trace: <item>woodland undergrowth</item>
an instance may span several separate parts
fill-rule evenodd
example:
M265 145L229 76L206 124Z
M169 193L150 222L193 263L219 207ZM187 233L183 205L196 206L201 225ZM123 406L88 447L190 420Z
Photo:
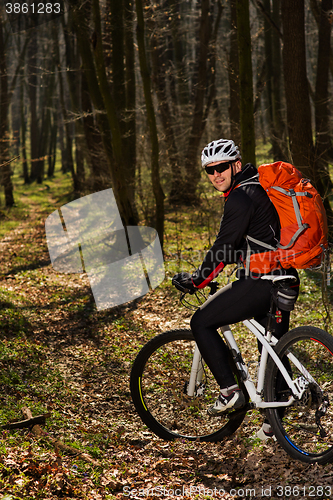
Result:
M47 216L65 201L56 177L47 187L34 186L17 196L20 201L12 212L0 211L2 223L0 247L0 318L0 426L25 419L27 407L33 416L44 415L45 423L40 424L40 434L35 428L2 429L0 436L0 500L102 499L143 498L259 498L263 497L280 498L278 486L292 487L333 485L333 466L307 465L293 460L274 442L260 443L252 438L264 418L258 411L249 415L234 436L221 443L165 442L155 436L143 425L132 404L129 389L129 376L132 363L139 349L149 338L164 330L188 326L192 313L180 306L178 294L171 286L170 277L179 270L193 271L214 239L223 206L220 197L203 197L201 205L194 208L168 207L166 217L165 259L166 277L163 284L140 299L116 308L97 312L86 274L62 274L52 269L46 243L44 225ZM326 313L322 304L320 275L303 272L301 294L292 317L292 327L310 323L323 328ZM255 343L239 327L238 334L243 351L257 357ZM219 278L222 285L227 279L226 273ZM332 308L332 292L329 307Z

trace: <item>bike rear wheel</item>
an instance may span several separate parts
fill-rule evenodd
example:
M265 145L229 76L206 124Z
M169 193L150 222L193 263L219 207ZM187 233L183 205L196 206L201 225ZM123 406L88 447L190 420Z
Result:
M287 368L293 381L297 379L301 383L305 384L306 388L301 399L295 402L290 406L283 409L268 409L267 414L276 437L278 441L288 454L294 458L303 462L324 464L333 461L333 338L326 332L314 327L305 326L293 329L283 336L275 347L276 352ZM266 370L265 397L266 401L287 401L292 392L286 385L275 363L270 357ZM297 362L293 361L292 354L302 364L297 366ZM285 363L287 355L289 362Z
M197 385L194 397L187 396L186 389L189 381L195 343L191 330L176 330L163 333L153 338L142 348L134 362L131 374L131 393L134 404L143 422L156 434L163 439L169 440L180 438L190 440L216 442L232 434L241 424L246 413L246 408L233 412L221 417L210 417L207 413L207 408L214 404L220 389L208 367L203 364L204 370L202 383Z

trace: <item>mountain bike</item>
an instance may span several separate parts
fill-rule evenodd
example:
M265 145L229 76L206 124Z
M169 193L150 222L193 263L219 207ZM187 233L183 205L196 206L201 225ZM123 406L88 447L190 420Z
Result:
M255 408L265 412L278 442L291 457L304 462L324 464L333 460L333 339L327 332L313 326L302 326L291 330L278 341L274 336L274 319L276 308L293 307L291 283L296 277L271 275L260 278L272 280L272 298L266 328L253 319L242 321L249 332L255 335L262 346L255 377L250 373L249 364L245 362L229 325L220 329L229 348L231 367L246 399L244 407L218 417L209 417L207 410L217 399L220 389L208 367L204 363L191 331L186 329L167 331L151 339L139 352L132 367L130 384L133 402L143 422L157 435L166 440L180 439L194 441L217 442L232 435L242 423L247 412ZM213 281L210 285L210 295L216 292L217 284ZM181 297L182 303L187 304L186 292Z

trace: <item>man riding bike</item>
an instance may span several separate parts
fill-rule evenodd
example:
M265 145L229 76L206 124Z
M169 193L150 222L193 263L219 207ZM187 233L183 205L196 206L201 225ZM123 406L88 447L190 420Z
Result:
M271 280L262 280L259 273L247 273L244 265L248 252L249 241L246 236L250 237L250 248L252 253L260 253L268 250L259 243L264 243L276 248L280 238L280 222L275 208L265 191L257 181L257 170L250 162L243 167L239 150L232 140L221 139L210 143L203 149L201 156L202 165L215 189L225 196L225 205L218 235L199 268L193 273L180 273L174 277L185 288L190 292L203 288L222 271L226 264L238 264L237 280L227 285L212 296L196 311L191 320L191 328L200 351L221 388L218 399L208 412L213 417L242 407L245 403L245 398L236 381L228 361L228 349L217 329L222 326L235 323L253 317L264 326L270 306L271 290ZM289 311L282 311L282 316L277 319L275 330L275 337L279 338L289 330ZM272 435L269 423L266 420L257 436L265 440ZM297 279L295 287L298 292L299 281L296 269L288 269L288 274L293 274ZM282 267L268 274L287 274ZM245 180L247 185L241 185Z

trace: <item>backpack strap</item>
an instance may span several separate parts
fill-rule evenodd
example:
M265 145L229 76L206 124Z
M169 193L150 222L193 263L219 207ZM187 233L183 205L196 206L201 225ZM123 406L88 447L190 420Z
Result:
M279 244L278 247L285 250L292 246L293 244L302 232L310 226L305 223L303 223L299 206L297 199L297 196L303 196L312 197L311 193L305 192L296 192L292 189L286 190L278 186L272 186L272 189L282 193L287 196L292 197L293 206L298 226L298 230L294 234L288 244L283 246Z
M273 246L247 235L245 235L245 237L247 244L246 264L245 269L245 276L249 276L250 272L250 266L251 248L249 242L250 241L259 245L267 249L267 250L276 251L278 247L273 247Z
M266 248L269 250L272 250L274 251L278 248L256 239L250 236L246 235L245 238L250 241Z
M247 244L246 262L245 271L245 275L249 277L250 271L250 265L251 249L249 241L250 242L255 243L267 249L267 250L271 250L275 251L277 248L273 246L247 235L243 236L245 237ZM259 179L259 172L252 177L242 182L235 187L244 187L250 185L257 185L261 186Z
M254 184L257 185L261 185L259 181L259 174L257 173L252 177L246 180L239 183L236 187L241 187Z

